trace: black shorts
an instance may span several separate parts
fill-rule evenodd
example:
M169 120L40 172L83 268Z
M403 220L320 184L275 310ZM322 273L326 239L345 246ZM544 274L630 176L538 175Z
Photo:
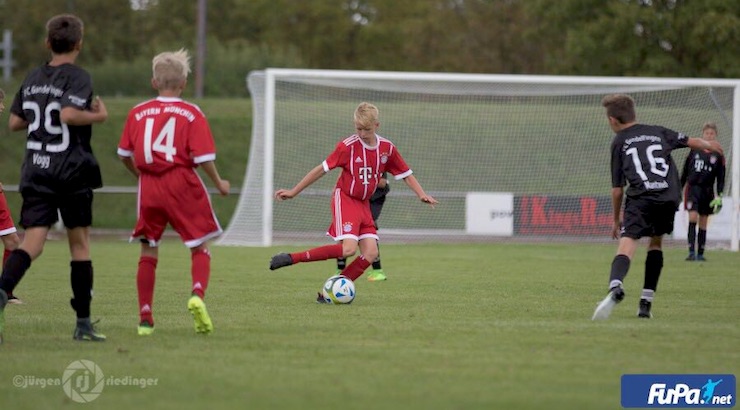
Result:
M636 239L648 236L650 237L673 233L674 223L675 214L678 208L676 202L656 202L645 199L633 199L628 197L625 202L622 232L621 236Z
M88 227L92 225L92 213L93 191L90 189L85 191L68 194L44 194L33 192L22 193L23 201L19 225L24 228L39 227L50 227L58 221L60 214L66 228L70 229L78 227Z
M684 194L685 199L684 204L686 211L694 211L701 215L709 215L713 214L713 211L709 204L714 198L714 192L712 187L709 188L695 185L687 185Z
M372 217L377 229L377 220L379 217L383 207L386 198L387 197L383 196L381 197L376 199L372 201L370 201L370 208Z

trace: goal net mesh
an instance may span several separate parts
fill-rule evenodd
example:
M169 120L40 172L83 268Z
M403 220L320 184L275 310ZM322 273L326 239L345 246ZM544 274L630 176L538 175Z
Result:
M466 230L466 197L470 192L512 193L513 236L539 236L546 239L607 238L611 227L610 144L613 136L600 101L606 93L628 93L636 100L639 123L658 124L694 136L700 136L702 124L710 120L717 123L726 158L730 158L733 88L679 87L654 84L525 83L506 80L506 76L492 76L492 81L425 78L408 80L313 76L309 74L292 77L275 76L273 100L265 100L266 72L251 72L247 81L253 103L253 127L249 161L239 204L220 243L228 245L262 245L272 243L296 243L322 241L331 221L330 194L341 171L333 170L292 200L272 203L265 213L265 193L292 187L311 169L322 162L340 140L354 133L353 111L362 100L376 104L381 112L378 134L394 142L427 193L441 201L435 210L420 202L403 181L390 180L391 190L378 222L381 237L397 235L411 240L444 241L459 237L471 237ZM265 189L266 164L265 111L269 103L274 113L272 187ZM680 172L687 150L674 151L674 161ZM732 185L728 167L726 195ZM263 241L266 226L271 242Z

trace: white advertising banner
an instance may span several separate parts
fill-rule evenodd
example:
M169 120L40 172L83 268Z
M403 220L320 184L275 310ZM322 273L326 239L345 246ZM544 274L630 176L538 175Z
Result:
M514 231L514 195L510 193L469 192L466 196L466 233L474 235L512 236Z
M731 238L731 213L733 209L733 202L732 198L723 198L723 207L719 213L709 217L707 229L707 240L725 240L729 241ZM678 212L675 214L673 237L675 239L686 239L688 232L688 212L684 209L684 205L682 201Z

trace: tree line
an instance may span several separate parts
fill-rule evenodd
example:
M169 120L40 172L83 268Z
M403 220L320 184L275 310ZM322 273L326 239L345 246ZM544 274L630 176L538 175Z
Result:
M735 51L740 43L740 2L719 0L309 0L207 0L206 95L233 96L245 94L244 78L250 70L272 67L512 74L740 78L740 55ZM157 52L184 47L195 53L197 2L178 0L0 0L0 27L13 30L16 78L49 57L43 46L46 20L54 14L72 12L85 20L85 40L79 62L92 72L98 93L132 95L148 91L148 74L151 57Z

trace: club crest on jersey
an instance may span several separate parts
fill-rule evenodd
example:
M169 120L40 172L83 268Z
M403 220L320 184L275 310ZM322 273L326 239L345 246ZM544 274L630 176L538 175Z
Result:
M710 157L710 164L715 164L717 160L717 157L713 155L711 156Z
M343 225L343 232L351 232L352 230L352 223L350 222L345 222Z
M382 164L386 164L388 160L388 158L387 154L383 154L380 159L380 160Z

